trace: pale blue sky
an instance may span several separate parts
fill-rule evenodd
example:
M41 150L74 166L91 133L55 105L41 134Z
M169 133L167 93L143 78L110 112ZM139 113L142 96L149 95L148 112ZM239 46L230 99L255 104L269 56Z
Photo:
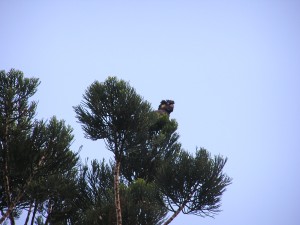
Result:
M37 117L46 119L53 115L63 119L74 128L75 141L73 145L75 151L83 144L82 158L108 159L113 155L104 148L102 141L93 142L84 138L80 125L76 121L72 106L79 104L86 88L95 80L104 81L110 74L126 80L156 109L161 99L175 99L175 109L171 116L179 122L180 141L185 149L194 152L197 147L204 147L214 154L220 154L229 158L224 171L233 178L233 184L229 186L222 199L222 212L213 219L194 216L181 215L171 224L178 225L185 224L230 225L299 225L300 193L300 30L300 1L266 1L262 0L252 1L188 1L155 0L147 1L105 1L97 0L28 1L0 0L0 69L8 70L14 68L23 71L25 75L38 77L42 82L35 97L39 101Z

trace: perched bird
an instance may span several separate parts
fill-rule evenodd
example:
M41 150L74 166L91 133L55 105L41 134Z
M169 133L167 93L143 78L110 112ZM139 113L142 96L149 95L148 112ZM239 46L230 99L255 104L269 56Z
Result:
M151 126L150 130L156 132L160 131L166 124L169 120L169 116L172 111L173 113L174 107L175 102L172 100L162 100L159 105L158 110L153 111L156 113L157 113L157 121Z
M173 113L174 107L175 102L172 100L162 100L159 106L157 111L155 111L161 114L167 114L169 116L172 111Z

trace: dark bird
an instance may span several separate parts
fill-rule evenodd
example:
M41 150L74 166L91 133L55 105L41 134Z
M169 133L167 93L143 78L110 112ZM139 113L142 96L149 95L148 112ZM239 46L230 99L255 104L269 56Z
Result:
M172 100L162 100L158 108L157 112L161 114L165 114L165 113L169 116L172 111L173 113L174 107L175 102Z

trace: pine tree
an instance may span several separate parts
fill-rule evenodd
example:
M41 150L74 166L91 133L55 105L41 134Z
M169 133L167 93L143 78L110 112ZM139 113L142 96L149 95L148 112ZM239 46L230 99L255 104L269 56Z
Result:
M226 187L231 183L231 179L222 171L226 163L227 159L220 156L211 157L207 150L203 148L197 150L195 156L194 156L183 150L177 156L174 160L170 160L163 165L157 175L157 184L164 196L166 205L173 214L163 225L168 225L181 211L185 214L193 214L201 216L213 216L219 212L221 197Z
M44 160L43 163L35 170L33 179L28 188L25 200L27 200L32 208L38 208L40 214L46 215L47 219L46 222L55 222L67 219L74 210L75 203L73 201L78 196L77 187L77 170L78 158L77 153L73 153L70 149L70 145L73 139L72 130L71 126L66 126L64 121L60 121L53 117L46 123L42 121L37 123L27 144L27 146L31 146L31 149L36 149L32 154L32 158L36 157ZM33 214L32 219L36 218Z
M2 173L0 180L0 208L1 214L0 223L9 218L11 224L15 224L15 218L22 209L32 207L33 199L37 199L41 194L41 189L37 189L36 193L31 191L32 187L51 176L57 176L67 171L77 163L78 159L77 155L70 150L70 146L73 139L72 128L65 125L64 121L59 121L54 117L50 119L49 123L34 119L37 104L34 100L30 102L30 98L34 95L40 82L37 78L25 78L22 72L13 69L6 73L0 70L0 165Z
M35 93L39 84L39 80L35 78L24 78L23 73L12 69L6 74L4 70L0 71L0 160L0 164L2 172L1 181L1 210L2 212L6 211L0 219L1 224L8 216L12 224L16 223L14 221L13 211L23 196L23 191L28 184L28 179L22 179L23 175L27 171L23 168L22 159L24 145L22 146L30 130L33 126L32 121L35 114L37 103L33 101L29 103L29 98L33 96ZM21 157L18 153L22 153Z
M105 208L99 199L92 203L93 207L85 217L95 218L100 224L104 221L114 224L169 224L181 212L188 214L194 214L202 216L212 216L219 211L221 197L226 188L231 182L231 178L222 172L227 160L220 156L211 157L209 153L204 149L197 150L194 156L181 149L181 145L178 141L179 136L176 132L178 123L173 119L169 120L169 113L164 113L162 109L158 112L153 111L148 103L142 99L128 83L115 77L110 77L102 84L97 81L87 88L81 104L75 107L76 117L82 125L86 137L93 140L104 139L107 149L114 153L114 162L111 166L113 172L114 182L113 192L111 187L101 188L103 178L96 176L100 180L89 178L86 183L86 187L94 190L88 192L89 198L94 200L96 196L106 196L113 197L109 193L114 193L115 214L111 213L112 208L107 199ZM167 210L174 213L171 217L165 220ZM98 171L106 171L103 167ZM115 221L111 216L116 216Z
M116 211L117 225L122 225L122 217L120 193L120 173L121 163L125 153L138 147L138 146L143 144L148 134L150 123L149 114L151 110L150 104L142 99L128 83L115 77L109 77L104 83L94 82L86 91L83 97L84 101L79 105L74 108L78 119L81 124L87 138L94 140L100 139L104 139L105 142L108 149L114 153L114 158L115 162L114 169L114 191Z
M106 225L107 224L116 224L116 214L114 202L114 196L113 189L114 185L113 172L113 165L105 163L105 161L98 162L97 160L93 160L90 166L85 165L82 171L80 184L82 192L78 206L78 213L74 214L77 218L72 218L72 221L76 221L76 224ZM122 209L122 222L125 224L136 224L143 225L154 224L158 225L162 223L167 212L160 194L154 182L147 182L143 179L139 178L128 184L121 182L120 185L121 205ZM79 219L77 215L81 215Z

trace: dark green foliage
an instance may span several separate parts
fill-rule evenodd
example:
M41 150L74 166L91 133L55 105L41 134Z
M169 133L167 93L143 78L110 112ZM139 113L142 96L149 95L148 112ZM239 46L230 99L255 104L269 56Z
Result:
M94 140L101 139L105 139L108 149L114 153L116 157L120 157L125 150L138 145L143 142L150 122L147 117L151 109L149 104L142 99L128 83L115 77L110 77L103 83L96 81L90 86L88 88L83 96L84 100L79 106L74 107L77 118L81 124L87 138Z
M70 169L70 166L75 166L74 164L77 160L77 154L75 154L70 150L70 146L73 140L73 136L72 133L73 129L69 126L65 125L65 121L59 121L54 117L47 123L42 121L36 122L34 127L32 131L32 135L28 141L28 145L32 151L32 158L36 159L34 166L35 169L38 165L39 167L38 172L42 175L47 175L59 173L64 173L65 171Z
M123 215L123 224L135 224L144 225L153 224L157 225L162 223L164 219L163 219L166 215L167 211L162 200L161 194L154 183L149 183L144 180L139 178L129 185L129 187L122 191L123 201L122 200Z
M3 215L0 219L0 224L8 217L13 225L16 212L21 209L34 207L38 204L42 204L52 198L56 198L61 190L68 189L62 187L71 181L65 179L71 177L69 173L73 170L76 165L79 157L69 149L73 138L71 127L65 125L64 121L59 121L54 117L48 122L34 120L37 103L33 101L31 103L28 99L35 94L39 81L35 78L24 78L23 73L12 69L7 73L0 71L0 165L2 173L0 179L0 209Z
M14 215L16 212L15 205L17 205L22 195L22 188L27 185L28 180L23 178L23 168L21 155L17 155L25 148L24 143L30 133L31 128L33 127L32 120L35 114L36 106L36 102L29 102L29 98L35 94L39 81L35 78L24 78L23 73L12 69L7 74L4 70L0 71L0 166L1 170L0 185L0 209L4 214L0 220L0 224L5 218L9 217L11 223L14 223ZM22 144L24 146L17 146L16 143Z
M72 170L61 174L50 175L33 184L28 192L31 196L30 199L35 201L32 203L39 208L39 213L45 216L47 221L51 224L66 224L70 217L77 212L77 205L76 205L79 193L78 187L76 181L76 170Z
M80 178L81 196L77 205L78 207L78 213L72 215L80 215L80 217L72 217L71 220L76 224L109 224L113 225L116 224L116 215L114 203L113 182L113 169L110 165L106 164L104 160L100 162L93 160L90 167L84 165ZM153 224L161 224L162 220L167 212L163 202L161 194L154 183L146 183L143 179L139 179L128 185L121 183L120 189L122 198L121 204L123 212L122 220L124 224L138 224L142 225Z
M113 173L111 167L103 161L99 163L97 160L93 160L90 168L86 165L84 166L80 176L79 183L81 194L80 200L78 203L78 208L80 208L81 213L81 217L76 220L81 222L78 224L89 224L93 225L110 224L115 224L115 210L114 206L113 185Z
M87 138L94 140L100 139L104 139L105 142L108 149L114 153L115 160L114 171L114 193L116 213L117 220L117 224L122 224L120 188L120 168L125 154L138 148L144 146L144 144L147 140L149 135L149 128L153 121L151 114L150 104L143 100L128 83L115 77L109 77L104 83L94 82L87 90L84 96L83 95L84 101L78 106L74 107L77 118L80 122Z
M78 153L71 152L70 146L73 140L72 128L54 117L46 121L34 119L37 103L29 100L35 93L39 82L37 78L24 78L23 72L11 70L7 73L0 71L0 198L1 224L5 219L15 225L14 219L19 217L23 209L27 210L27 224L71 225L100 224L133 224L146 225L169 224L180 212L205 216L213 216L220 211L221 196L232 179L222 172L227 160L220 156L211 157L206 149L198 149L194 156L181 149L177 132L177 121L168 117L174 106L174 101L169 101L170 108L166 113L162 112L167 106L160 105L160 111L153 111L149 103L143 100L128 83L111 76L103 83L95 81L85 92L82 103L74 108L78 120L81 124L87 138L94 140L104 139L107 148L115 154L114 163L107 164L103 161L92 160L90 165L79 165ZM174 213L170 218L166 218L168 210Z
M180 150L181 146L178 140L179 136L176 132L177 128L177 122L174 120L169 120L166 115L162 115L156 114L157 117L153 120L153 124L149 128L149 133L144 143L134 148L130 149L124 153L124 157L122 161L121 171L124 177L130 182L139 178L145 179L148 183L154 181L155 176L157 170L163 162L167 160L171 160L174 155Z
M78 197L79 191L77 187L77 170L78 158L77 153L73 153L70 149L70 145L73 139L72 131L71 127L65 125L64 121L59 121L54 117L47 123L42 121L36 122L31 135L26 144L31 151L29 152L28 159L32 161L27 163L27 167L29 166L30 176L32 176L32 181L28 187L26 198L31 205L38 208L38 212L46 216L47 217L46 221L52 223L59 224L60 221L65 221L72 216L71 215L77 211L76 200ZM65 224L64 222L60 223Z
M21 172L25 168L18 168L18 165L22 166L22 158L25 147L24 142L27 138L33 126L33 116L34 118L37 103L33 101L29 103L29 98L33 96L39 83L38 79L34 78L24 78L23 73L12 69L6 74L4 70L0 71L0 158L1 168L5 171L5 166L8 166L6 173L13 173L16 175ZM15 160L18 160L18 163L11 163Z
M202 148L202 149L196 151L196 155L194 156L184 151L179 154L174 161L169 161L161 167L157 177L158 184L165 197L166 204L169 210L175 212L179 209L181 209L183 213L190 214L190 213L202 216L212 216L219 211L221 197L226 187L231 183L231 179L222 172L227 160L218 155L212 158L206 150Z
M86 136L93 140L104 139L108 149L114 153L115 157L114 169L115 173L115 188L119 182L119 174L121 177L121 186L114 189L118 196L120 191L123 214L122 219L124 224L143 224L147 220L138 219L143 207L139 202L134 202L141 196L145 197L149 193L148 186L154 185L160 193L156 195L159 203L163 197L166 205L156 204L161 211L161 216L148 218L149 224L156 223L164 219L164 206L175 214L165 224L169 223L181 211L185 213L191 213L203 216L211 216L219 211L220 204L220 198L226 187L232 180L221 172L227 160L217 155L213 160L206 150L202 149L196 152L195 157L180 149L181 145L178 141L179 136L176 132L177 124L175 120L170 120L168 114L160 111L152 111L148 103L143 101L127 83L114 77L109 77L104 83L94 82L87 90L84 96L84 101L78 106L74 107L78 119L81 123ZM128 210L132 201L138 211ZM135 198L131 194L132 190L137 190ZM116 204L116 211L120 213L120 205ZM115 202L120 202L118 197ZM127 204L123 205L126 198Z
M7 73L3 70L0 71L0 124L1 128L0 131L0 135L1 141L7 133L15 136L21 132L21 131L25 131L31 128L32 120L35 114L37 103L33 101L29 103L29 98L33 96L37 92L37 87L40 83L37 78L24 78L23 73L19 71L12 69ZM6 131L7 126L8 126L8 130Z

